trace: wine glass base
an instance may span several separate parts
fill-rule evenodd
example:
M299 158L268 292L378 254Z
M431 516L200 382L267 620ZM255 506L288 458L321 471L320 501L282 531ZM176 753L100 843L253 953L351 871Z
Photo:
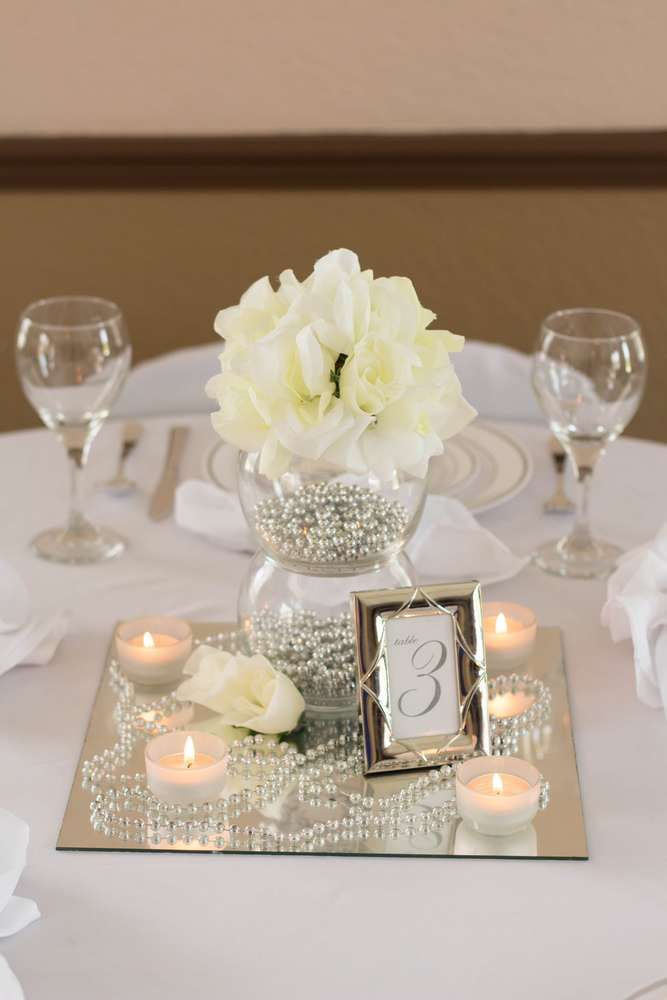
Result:
M40 533L32 540L32 547L39 557L55 562L73 564L93 564L114 558L122 553L126 546L125 540L110 528L92 528L84 532L73 532L66 529L50 529Z
M607 577L615 568L617 561L623 550L614 544L595 540L590 545L576 548L568 544L568 538L544 544L533 555L533 563L547 572L564 577L586 579Z

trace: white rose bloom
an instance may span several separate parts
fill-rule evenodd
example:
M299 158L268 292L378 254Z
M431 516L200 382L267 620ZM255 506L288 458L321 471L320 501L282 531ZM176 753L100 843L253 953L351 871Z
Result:
M245 341L257 339L271 332L277 323L288 311L293 302L297 301L301 286L292 271L285 271L280 275L278 291L273 290L268 277L264 277L253 283L243 295L238 305L221 310L217 315L214 324L215 331L228 342L239 340Z
M412 282L406 277L394 277L390 278L378 278L373 283L371 296L372 312L372 329L379 331L385 336L408 343L411 343L429 320L428 316L435 318L433 313L427 314L420 303Z
M273 289L267 277L259 280L243 295L239 304L218 314L215 329L228 341L221 357L222 374L210 380L206 390L218 401L220 409L212 418L217 434L245 450L260 452L260 472L274 479L288 469L292 456L322 461L357 474L372 472L385 481L399 469L424 477L430 457L442 451L442 441L460 431L476 414L465 401L449 355L462 349L464 339L446 331L428 329L436 316L421 305L412 282L406 277L375 278L372 271L361 270L357 255L344 249L333 251L317 261L311 274L301 284L291 271L281 273L278 290Z
M388 405L401 397L408 386L414 383L413 368L421 366L421 361L415 350L398 340L393 339L382 332L366 336L357 344L353 352L344 363L340 376L340 398L354 411L376 417Z
M190 656L183 671L191 677L182 682L175 693L180 700L197 703L219 714L221 724L244 728L266 734L288 733L296 727L305 708L305 701L291 680L284 674L276 670L261 653L248 657L241 654L232 654L203 644Z
M332 351L335 357L349 354L357 341L368 332L371 318L371 291L373 276L371 271L361 271L357 255L348 250L337 250L330 253L316 262L313 272L303 283L299 306L302 316L307 317L322 345Z

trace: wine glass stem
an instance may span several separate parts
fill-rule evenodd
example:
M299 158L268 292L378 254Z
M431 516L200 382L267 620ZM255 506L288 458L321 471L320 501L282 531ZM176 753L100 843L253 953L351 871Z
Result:
M589 509L590 487L593 471L593 465L575 465L578 485L578 499L574 525L568 539L573 546L579 548L587 548L591 546L592 540L589 524Z
M70 466L70 504L67 531L71 533L79 534L88 527L88 523L81 510L81 478L87 455L87 447L76 446L65 443Z

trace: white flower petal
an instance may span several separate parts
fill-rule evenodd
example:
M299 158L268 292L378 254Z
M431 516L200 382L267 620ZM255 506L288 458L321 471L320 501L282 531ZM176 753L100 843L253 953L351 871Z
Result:
M291 680L284 674L274 669L268 660L260 653L250 657L239 654L232 654L207 647L206 653L196 658L196 653L188 661L188 670L196 668L196 672L178 686L177 694L178 699L192 701L218 713L220 726L242 727L267 734L291 731L297 724L305 706L302 696ZM202 726L212 732L210 720Z
M305 702L302 696L291 680L284 674L276 671L276 681L272 696L263 713L248 719L246 723L249 728L259 733L286 733L292 731L298 723L305 708Z

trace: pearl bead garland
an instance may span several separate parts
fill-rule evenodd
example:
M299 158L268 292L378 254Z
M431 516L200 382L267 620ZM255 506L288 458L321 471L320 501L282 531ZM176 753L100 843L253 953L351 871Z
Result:
M524 711L517 715L501 718L490 715L491 747L492 754L498 756L513 756L518 754L519 738L542 726L549 720L551 712L551 691L544 682L527 674L522 676L513 674L509 676L499 675L488 679L489 700L498 695L521 692L534 697L534 702Z
M391 546L401 541L409 520L408 511L401 502L389 499L372 490L334 480L306 483L287 497L269 497L256 505L254 519L255 530L267 549L282 559L308 564L354 564L385 554Z
M146 786L145 773L115 773L128 762L137 738L167 730L158 717L173 708L172 694L152 702L149 711L157 716L154 722L138 724L138 718L149 706L135 706L133 686L112 663L110 680L119 697L115 715L119 736L113 748L84 762L82 784L93 796L89 820L94 829L108 837L153 846L182 844L218 849L270 851L310 851L372 837L389 838L438 830L456 817L455 798L413 813L413 807L434 790L443 788L452 794L455 764L419 776L397 792L382 799L344 790L344 782L363 775L363 761L357 720L325 721L314 725L320 729L343 728L337 738L331 738L301 753L290 743L270 744L260 734L232 743L228 773L243 780L242 790L216 802L176 807L158 800ZM298 801L314 809L333 810L342 808L344 815L308 824L293 832L282 831L269 824L244 825L242 815L274 802L294 784Z
M305 753L285 741L277 744L258 734L232 743L228 768L229 776L240 781L240 790L214 802L186 806L172 805L158 800L147 787L145 773L130 774L123 771L138 741L170 731L169 719L181 706L172 692L148 703L136 704L134 685L124 676L114 660L110 666L110 683L117 696L115 719L118 735L114 746L82 764L82 786L91 793L90 820L93 829L114 840L156 847L191 846L199 849L262 852L336 852L371 839L391 840L399 837L438 832L457 818L454 784L456 762L422 773L392 794L382 797L346 790L346 783L363 777L363 757L357 719L311 721L305 735ZM292 830L280 830L275 823L243 821L251 811L266 808L292 790L300 804L322 812L322 817ZM236 650L244 639L243 631L230 633L220 632L195 642L217 644ZM549 784L542 779L539 808L546 808L549 800ZM425 801L437 791L445 794L435 806Z

